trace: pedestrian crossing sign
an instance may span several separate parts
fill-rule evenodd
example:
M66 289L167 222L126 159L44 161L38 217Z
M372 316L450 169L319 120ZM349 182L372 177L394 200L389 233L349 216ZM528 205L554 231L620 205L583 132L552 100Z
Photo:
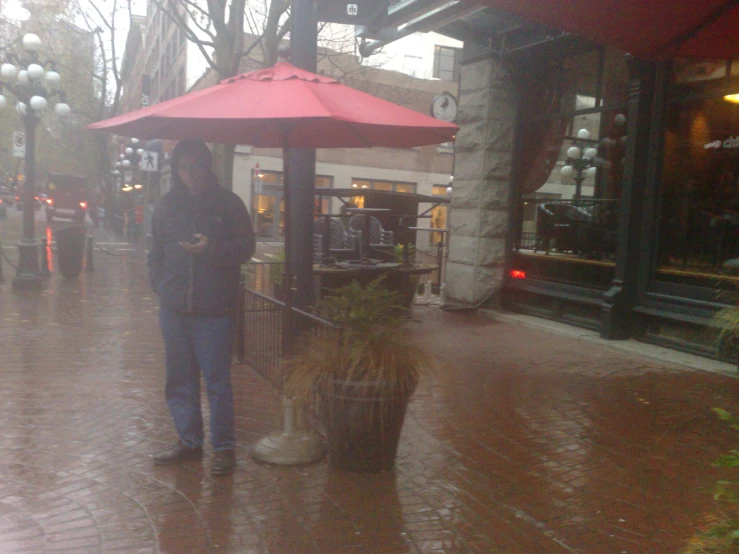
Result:
M158 152L154 151L144 151L141 155L141 159L139 165L141 171L150 172L158 172Z

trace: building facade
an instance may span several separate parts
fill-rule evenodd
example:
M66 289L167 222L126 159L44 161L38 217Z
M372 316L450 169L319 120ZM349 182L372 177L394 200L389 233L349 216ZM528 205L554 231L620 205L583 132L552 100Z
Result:
M648 62L569 34L559 33L490 9L476 7L439 30L465 42L462 64L452 210L447 290L450 297L474 304L496 297L506 308L593 329L608 339L635 338L716 357L733 356L731 346L717 339L716 312L735 303L739 257L739 139L738 117L739 66L729 60Z

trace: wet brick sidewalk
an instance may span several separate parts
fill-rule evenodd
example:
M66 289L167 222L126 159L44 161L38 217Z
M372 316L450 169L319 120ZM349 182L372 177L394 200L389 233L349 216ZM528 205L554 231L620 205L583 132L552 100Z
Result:
M282 468L256 464L246 453L247 444L279 427L278 402L269 387L246 366L234 366L240 465L235 475L217 479L210 477L210 455L201 463L153 467L149 455L176 439L163 399L163 363L155 297L149 291L141 251L116 257L97 253L95 272L68 283L55 274L41 295L19 295L6 283L0 293L0 552L350 553L675 553L712 510L709 487L719 474L709 463L736 441L710 411L710 407L736 407L739 383L730 377L671 368L590 345L468 315L446 314L430 308L417 309L412 330L436 357L436 373L424 379L409 408L396 471L378 476L329 471L326 461L306 467Z

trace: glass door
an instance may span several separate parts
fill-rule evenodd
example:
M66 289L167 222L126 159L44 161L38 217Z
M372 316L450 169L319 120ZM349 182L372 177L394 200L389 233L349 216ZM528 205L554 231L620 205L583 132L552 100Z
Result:
M264 193L256 195L253 208L255 229L256 236L261 239L276 240L282 240L284 235L284 200L282 191L264 191ZM279 204L279 211L276 209Z

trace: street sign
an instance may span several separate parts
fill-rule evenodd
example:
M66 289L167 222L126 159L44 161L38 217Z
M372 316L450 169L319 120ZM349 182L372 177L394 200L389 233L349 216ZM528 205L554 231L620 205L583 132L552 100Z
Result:
M317 5L317 13L318 21L356 25L377 26L381 25L383 21L386 17L389 4L389 0L318 0Z
M13 132L13 156L17 158L25 158L26 144L25 133L21 132Z
M154 151L144 151L141 156L141 159L139 165L141 171L150 172L158 172L158 152Z

